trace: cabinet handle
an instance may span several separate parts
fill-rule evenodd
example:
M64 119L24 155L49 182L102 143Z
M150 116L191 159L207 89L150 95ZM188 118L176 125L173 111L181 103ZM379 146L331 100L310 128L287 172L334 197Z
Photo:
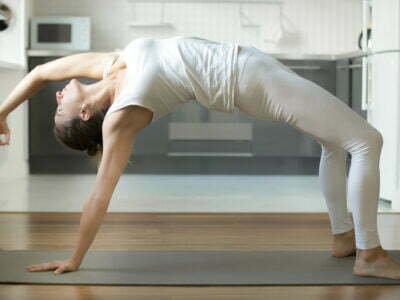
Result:
M368 88L368 62L367 57L363 57L362 77L362 90L361 105L361 109L363 110L367 110L367 106Z
M372 8L372 1L368 0L364 0L362 6L363 4L363 13L362 15L363 19L363 23L362 32L363 36L362 51L368 51L368 35L367 33L368 29L368 25L371 21L370 9ZM368 57L362 57L362 82L361 89L362 87L361 108L363 111L368 109L367 105L368 91L368 71L369 73L368 66Z
M294 70L318 70L323 69L319 66L292 66L288 65L286 66Z
M362 65L360 64L350 64L352 65L344 66L339 66L336 68L342 70L345 69L357 69L362 67Z
M167 153L167 156L225 156L244 157L252 157L255 155L252 153L237 153L231 152L233 153L227 152L171 152Z

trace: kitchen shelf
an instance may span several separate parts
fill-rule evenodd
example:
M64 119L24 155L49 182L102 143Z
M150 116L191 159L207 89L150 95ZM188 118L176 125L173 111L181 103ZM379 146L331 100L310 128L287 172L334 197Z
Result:
M241 140L239 141L248 140L252 140L252 133L253 127L252 123L210 123L212 122L204 123L178 122L169 122L169 140Z
M243 153L237 152L239 153L231 152L170 152L166 155L169 156L192 156L196 157L203 156L217 156L224 157L228 156L233 157L254 157L254 154L252 153Z
M330 61L334 61L342 59L347 59L360 57L368 55L367 53L360 51L354 51L350 52L335 54L313 54L291 53L278 53L268 52L269 55L277 59L292 60L305 61L309 60ZM65 56L85 52L108 52L115 51L115 49L95 48L97 49L91 49L87 51L60 49L27 49L27 56L32 57L42 57L61 56ZM381 53L373 53L369 55L379 54Z
M93 49L86 51L88 50L80 50L60 49L27 49L27 55L30 57L41 57L62 56L66 56L79 53L88 52L103 52L112 51L114 50L108 49Z
M241 22L241 27L258 27L261 25L253 23L243 12L241 4L258 4L279 5L281 8L282 2L281 0L126 0L132 4L132 8L133 14L135 14L133 8L135 4L142 3L161 3L161 19L157 21L153 22L145 21L140 21L136 20L129 23L128 26L131 27L173 27L173 23L165 22L164 19L165 4L168 3L222 3L239 4L239 15ZM243 21L244 18L247 21Z
M22 66L14 63L11 63L0 60L0 69L4 69L19 70L23 68Z
M156 3L191 3L195 2L204 3L246 3L253 4L251 3L262 4L282 4L282 0L127 0L129 1L133 1L136 3L147 3L151 2Z
M130 22L128 25L131 27L173 27L173 25L172 23L164 22L145 22L133 21L135 22Z

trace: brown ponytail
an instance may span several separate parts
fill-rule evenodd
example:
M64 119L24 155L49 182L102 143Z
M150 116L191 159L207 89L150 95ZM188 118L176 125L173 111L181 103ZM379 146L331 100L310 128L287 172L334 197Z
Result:
M100 165L103 150L102 127L105 115L107 110L101 110L94 113L88 121L84 121L79 117L75 117L66 124L64 124L58 127L54 124L53 132L57 140L61 143L75 150L85 151L87 155L91 157L92 161L98 169Z

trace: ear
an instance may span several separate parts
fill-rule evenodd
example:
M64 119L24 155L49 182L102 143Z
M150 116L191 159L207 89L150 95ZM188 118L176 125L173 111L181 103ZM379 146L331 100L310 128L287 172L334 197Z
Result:
M80 115L80 116L83 121L87 121L91 118L92 114L87 108L83 113L81 110Z

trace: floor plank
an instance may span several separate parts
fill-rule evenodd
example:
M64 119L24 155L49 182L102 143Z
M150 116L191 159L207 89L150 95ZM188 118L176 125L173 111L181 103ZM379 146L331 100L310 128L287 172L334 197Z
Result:
M179 213L107 213L98 234L90 250L329 250L332 243L327 213ZM0 299L97 299L249 299L364 299L398 299L400 292L400 286L313 286L301 287L291 286L251 287L247 286L221 287L186 287L114 286L89 286L2 284L0 288ZM73 250L77 239L80 217L80 213L16 213L0 212L0 248L4 250L22 249L45 250ZM380 213L378 217L379 231L383 248L392 250L400 248L400 235L397 229L400 224L400 215Z

